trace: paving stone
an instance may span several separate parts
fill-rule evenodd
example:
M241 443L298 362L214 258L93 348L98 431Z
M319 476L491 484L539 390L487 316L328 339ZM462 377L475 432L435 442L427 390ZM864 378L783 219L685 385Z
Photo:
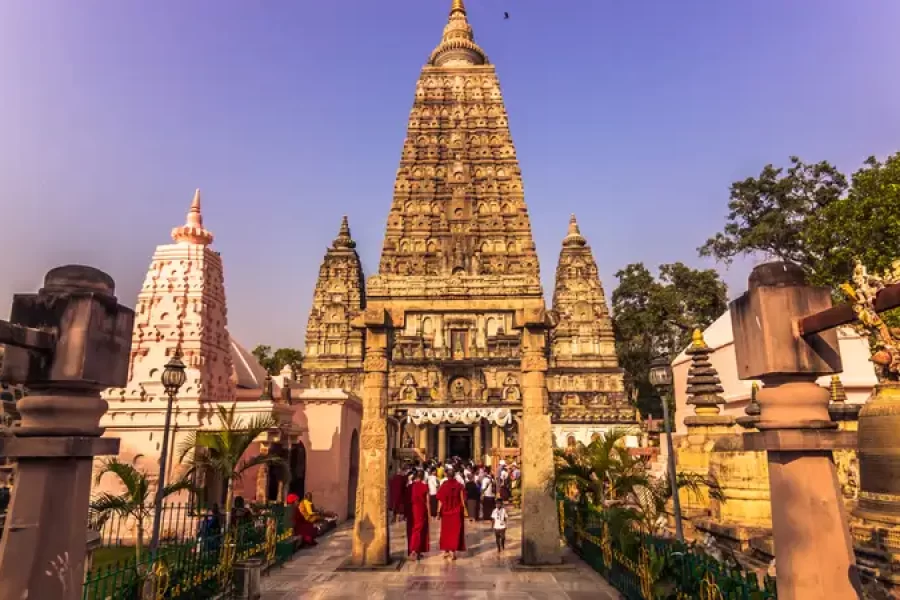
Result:
M519 560L521 531L518 513L511 515L507 549L503 556L498 556L488 523L466 523L466 539L469 550L454 561L444 560L436 547L439 536L439 521L433 521L431 527L432 550L423 561L406 560L397 572L335 571L350 556L352 525L347 523L321 541L318 546L301 550L294 559L264 578L262 582L262 600L434 600L446 598L458 600L621 600L621 596L598 574L571 553L566 553L566 561L572 565L571 571L513 571ZM393 525L391 533L391 548L394 555L405 553L405 524Z

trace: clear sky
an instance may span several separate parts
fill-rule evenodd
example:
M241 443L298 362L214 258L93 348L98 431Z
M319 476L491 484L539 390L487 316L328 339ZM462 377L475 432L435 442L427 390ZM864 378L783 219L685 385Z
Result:
M301 346L317 271L342 215L347 213L367 274L375 271L416 79L444 26L451 0L0 0L0 197L4 242L0 256L0 316L6 317L13 292L35 291L45 270L62 263L100 266L116 279L121 300L132 307L152 253L183 220L195 187L203 189L205 221L224 260L230 328L245 345ZM729 184L797 154L809 161L828 159L846 171L854 171L869 154L882 156L900 149L900 2L890 0L466 0L476 38L498 69L517 149L548 297L569 213L575 212L594 251L608 295L615 286L614 273L628 262L710 264L698 259L695 248L723 225ZM723 273L734 295L744 290L748 262Z

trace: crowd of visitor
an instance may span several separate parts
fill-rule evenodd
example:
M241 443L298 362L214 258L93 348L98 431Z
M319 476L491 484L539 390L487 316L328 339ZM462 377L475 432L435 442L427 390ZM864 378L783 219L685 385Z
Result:
M498 554L505 550L505 534L508 518L505 506L515 494L520 484L521 472L516 462L508 466L501 459L495 473L488 467L456 458L445 462L434 460L404 465L391 476L389 484L389 505L394 522L405 521L409 556L419 560L430 548L430 522L434 519L441 519L439 546L445 559L456 560L458 552L465 550L465 519L470 522L489 521L494 531Z

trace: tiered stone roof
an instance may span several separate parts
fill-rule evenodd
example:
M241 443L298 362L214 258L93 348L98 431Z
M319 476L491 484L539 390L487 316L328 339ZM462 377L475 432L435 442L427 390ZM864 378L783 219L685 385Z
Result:
M311 387L357 389L361 384L361 374L363 351L363 331L351 328L350 321L364 306L365 290L363 269L352 238L347 217L343 216L337 237L326 251L318 276L306 332L306 347L302 370L306 385Z
M706 343L701 330L695 329L692 335L692 342L686 353L692 357L692 363L688 372L687 383L688 405L694 405L695 416L686 418L685 422L687 426L705 424L718 424L733 423L733 418L726 416L720 416L721 407L726 402L720 394L724 391L717 371L708 358L712 351Z
M597 265L590 247L580 231L575 215L572 215L559 257L553 299L553 308L558 316L558 323L551 333L551 359L548 383L552 405L557 419L564 422L621 421L634 421L636 417L635 409L627 403L624 392L623 370L619 368L611 319Z
M460 286L447 284L451 276L464 281L465 295L540 295L539 266L523 192L521 174L508 125L508 118L494 66L488 64L481 49L475 44L462 1L455 0L442 39L419 77L395 185L378 274L367 282L369 297L454 295ZM422 277L414 283L409 277Z

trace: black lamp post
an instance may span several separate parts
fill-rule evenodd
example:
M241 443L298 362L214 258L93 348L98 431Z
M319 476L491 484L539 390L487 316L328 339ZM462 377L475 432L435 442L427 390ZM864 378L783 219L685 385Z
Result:
M665 433L667 438L668 464L668 473L672 492L676 537L680 541L684 541L681 510L677 482L675 456L673 445L668 403L673 377L669 360L665 357L658 357L652 361L649 373L649 381L656 389L660 396L662 404Z
M159 473L154 508L154 515L151 545L151 549L156 549L159 542L162 508L168 450L169 432L174 398L186 380L185 366L181 360L180 350L176 350L164 368L161 379L165 392L168 397L160 459L159 460Z

